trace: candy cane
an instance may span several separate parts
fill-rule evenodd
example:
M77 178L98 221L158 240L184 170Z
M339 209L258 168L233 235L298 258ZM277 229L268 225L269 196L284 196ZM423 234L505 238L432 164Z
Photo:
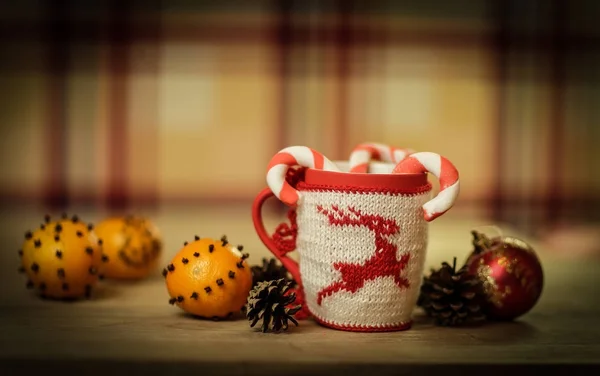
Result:
M459 193L459 173L453 164L444 157L434 153L428 152L420 152L411 155L399 163L391 173L419 173L430 172L438 178L440 183L440 191L438 195L423 205L424 215L426 221L431 221L440 216L450 209L453 205Z
M302 146L290 146L279 151L271 160L267 169L267 184L276 197L289 206L294 207L297 205L300 198L299 194L286 180L286 174L288 169L292 166L299 166L330 171L340 172L339 168L322 154L308 147Z
M371 160L377 160L385 162L398 163L409 155L415 152L411 149L403 149L390 146L379 143L364 143L358 145L352 152L349 159L350 172L355 173L367 173L368 169L368 165Z

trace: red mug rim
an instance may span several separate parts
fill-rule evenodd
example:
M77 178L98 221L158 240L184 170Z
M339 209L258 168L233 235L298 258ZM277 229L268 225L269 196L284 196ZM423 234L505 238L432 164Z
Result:
M322 190L335 190L344 189L365 190L383 192L410 193L419 193L431 190L432 185L428 182L427 173L400 173L396 174L388 173L357 173L328 171L309 168L305 171L305 179L296 186L299 191L313 190L317 189ZM378 162L371 164L381 169L391 171L395 165Z

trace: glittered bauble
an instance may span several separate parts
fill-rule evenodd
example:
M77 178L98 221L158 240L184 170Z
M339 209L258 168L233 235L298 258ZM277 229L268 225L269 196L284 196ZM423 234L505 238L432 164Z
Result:
M491 239L480 233L473 231L473 243L475 250L468 259L466 264L470 273L477 276L481 281L487 297L487 304L483 307L488 319L503 320L512 320L524 314L534 307L540 297L543 286L543 271L539 259L530 245L519 239L512 237L504 236Z
M196 236L194 241L184 243L183 247L163 271L170 298L169 303L177 306L189 313L204 318L220 319L228 317L239 311L245 306L248 295L252 286L252 276L250 268L245 259L249 256L240 252L242 246L231 246L225 236L218 240L207 238L202 238Z
M107 278L122 279L140 279L146 277L156 269L162 250L162 241L157 228L148 219L132 216L124 217L110 217L97 224L95 231L98 236L103 239L104 247L104 252L108 257L108 262L104 265L103 272Z
M19 253L21 257L21 271L27 274L28 278L27 287L36 289L42 297L57 299L73 299L89 297L100 276L99 271L103 262L107 259L102 253L102 242L93 231L91 226L81 222L77 216L69 218L64 214L62 220L54 221L48 216L38 230L26 232L23 246Z

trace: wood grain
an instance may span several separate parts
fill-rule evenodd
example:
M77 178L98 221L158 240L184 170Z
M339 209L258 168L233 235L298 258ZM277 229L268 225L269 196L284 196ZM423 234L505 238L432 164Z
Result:
M321 327L310 320L301 321L299 326L280 334L264 334L253 330L243 316L230 321L215 322L192 318L169 304L164 281L158 276L136 283L104 282L94 300L69 303L38 299L25 289L23 276L16 274L17 252L23 231L38 223L31 220L38 214L32 209L28 215L22 211L12 216L3 211L1 237L4 245L1 268L4 288L0 292L0 375L58 369L74 374L180 374L194 372L205 374L268 375L273 374L298 375L343 373L362 374L393 374L442 372L448 374L506 374L516 366L529 367L529 371L556 374L594 373L600 365L600 305L597 297L600 264L596 261L560 258L537 249L543 262L546 281L542 298L533 310L515 322L490 324L473 328L437 328L416 309L414 327L408 331L389 333L349 333ZM206 208L201 212L171 209L152 214L162 227L168 245L167 258L177 251L177 238L193 229L186 221L212 214L213 220L202 219L199 227L236 229L235 236L252 244L246 249L254 249L253 263L268 255L254 235L244 208L226 209L220 215ZM434 265L453 256L465 257L470 248L469 231L479 220L458 218L431 225L428 264ZM89 211L86 216L98 218L104 214ZM269 220L274 223L277 215L274 211Z

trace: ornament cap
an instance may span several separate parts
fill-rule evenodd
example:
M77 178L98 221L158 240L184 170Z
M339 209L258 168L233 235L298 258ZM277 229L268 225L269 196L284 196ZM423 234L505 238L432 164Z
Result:
M484 234L475 230L472 230L471 233L473 237L472 244L474 248L474 254L479 254L491 248L492 246L492 240L489 238Z

